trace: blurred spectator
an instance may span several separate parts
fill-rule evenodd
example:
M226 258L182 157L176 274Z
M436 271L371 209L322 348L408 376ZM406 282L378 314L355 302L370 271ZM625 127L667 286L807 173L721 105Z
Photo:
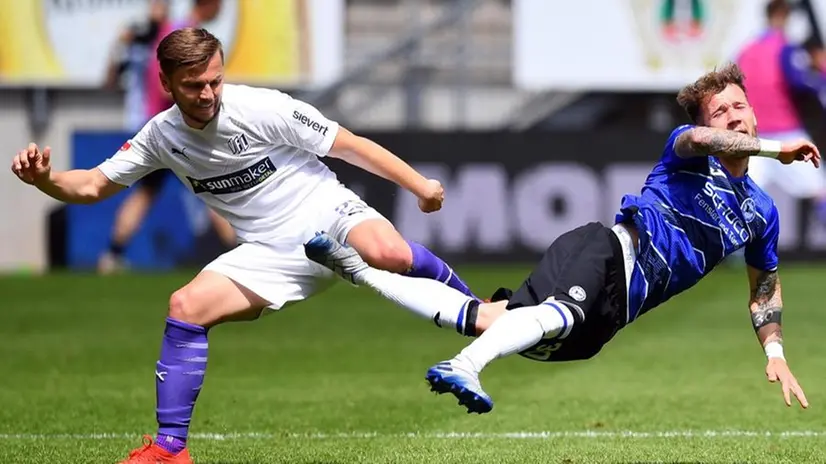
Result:
M812 36L802 46L808 54L808 57L804 57L809 63L809 72L811 72L821 76L826 76L826 51L820 38ZM820 89L817 96L822 108L826 109L826 89Z
M146 20L129 26L120 35L114 50L107 78L107 86L114 87L120 80L125 91L125 104L127 128L130 132L136 132L156 114L169 108L174 103L162 87L159 77L160 69L155 56L155 51L160 40L174 30L186 27L196 27L215 18L220 12L221 0L196 0L190 14L182 20L174 21L169 18L169 0L151 0L149 16ZM98 272L106 274L121 270L127 266L123 256L127 245L139 228L167 178L174 177L167 169L150 173L136 185L117 211L108 249L98 260ZM229 223L208 208L209 218L224 246L231 247L236 244L235 233Z
M149 8L149 15L143 20L128 25L121 33L111 52L105 85L110 89L123 88L125 96L125 118L127 131L136 132L153 116L148 113L146 77L148 64L154 59L154 52L153 45L156 41L161 27L167 21L168 9L168 0L151 0Z
M768 29L741 51L738 62L746 77L750 100L755 112L761 137L785 141L803 138L811 140L803 124L796 103L796 97L800 95L819 96L826 91L826 80L821 73L813 71L811 57L805 48L787 41L785 30L792 7L784 0L771 0L766 7ZM820 220L826 222L826 179L821 171L809 164L799 163L784 166L774 160L761 157L751 157L749 164L749 176L764 189L773 183L797 199L812 199L818 206Z

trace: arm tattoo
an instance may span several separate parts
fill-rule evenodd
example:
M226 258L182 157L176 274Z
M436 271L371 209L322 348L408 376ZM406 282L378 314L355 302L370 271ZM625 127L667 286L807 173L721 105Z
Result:
M751 300L751 318L754 329L760 340L764 345L770 339L773 341L782 341L781 322L782 306L782 302L778 291L779 285L778 277L775 271L769 272L762 272L757 278L755 287L752 291Z
M713 155L720 157L741 157L758 154L760 150L760 139L734 131L705 127L695 127L677 136L674 148L679 156L685 157Z
M782 308L778 307L759 307L756 311L752 312L752 322L755 329L757 331L763 327L771 323L781 324Z
M752 292L752 299L757 302L766 301L770 300L774 297L777 283L778 280L776 272L771 272L763 271L757 278L755 287Z

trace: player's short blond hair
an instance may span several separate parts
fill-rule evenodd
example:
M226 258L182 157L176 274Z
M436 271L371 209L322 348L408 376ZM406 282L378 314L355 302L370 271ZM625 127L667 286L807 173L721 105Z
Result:
M178 69L196 66L202 66L209 62L216 53L220 53L222 61L224 57L221 41L205 29L189 27L175 30L162 39L157 49L157 59L163 74L170 78Z
M688 115L692 122L699 123L703 105L707 102L709 98L721 92L729 85L734 84L741 88L746 94L745 81L745 77L738 65L731 63L720 69L709 72L702 76L693 83L686 86L680 90L677 96L677 102Z

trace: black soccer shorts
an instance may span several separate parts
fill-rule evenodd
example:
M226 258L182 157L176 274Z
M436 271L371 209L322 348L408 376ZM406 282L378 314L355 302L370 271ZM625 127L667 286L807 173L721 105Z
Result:
M545 252L541 260L519 289L510 295L507 309L539 305L550 296L567 305L574 317L575 323L570 333L564 339L554 338L544 338L532 347L519 354L538 361L566 361L587 359L596 355L609 340L626 324L627 305L625 276L622 248L618 238L611 229L599 223L593 222L570 231L557 238ZM507 290L500 289L494 299L507 298Z

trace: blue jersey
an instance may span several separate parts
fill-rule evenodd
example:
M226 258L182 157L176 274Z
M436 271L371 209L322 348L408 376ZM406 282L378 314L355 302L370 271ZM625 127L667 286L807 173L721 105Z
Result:
M744 246L746 264L761 270L775 270L778 264L777 245L779 230L779 219L774 201L747 176L735 177L725 169L717 158L713 156L682 158L675 153L674 144L677 136L694 126L684 125L675 129L669 137L660 159L649 175L639 196L627 195L623 198L620 212L615 222L633 222L639 233L639 248L628 294L627 323L694 285L727 256Z

